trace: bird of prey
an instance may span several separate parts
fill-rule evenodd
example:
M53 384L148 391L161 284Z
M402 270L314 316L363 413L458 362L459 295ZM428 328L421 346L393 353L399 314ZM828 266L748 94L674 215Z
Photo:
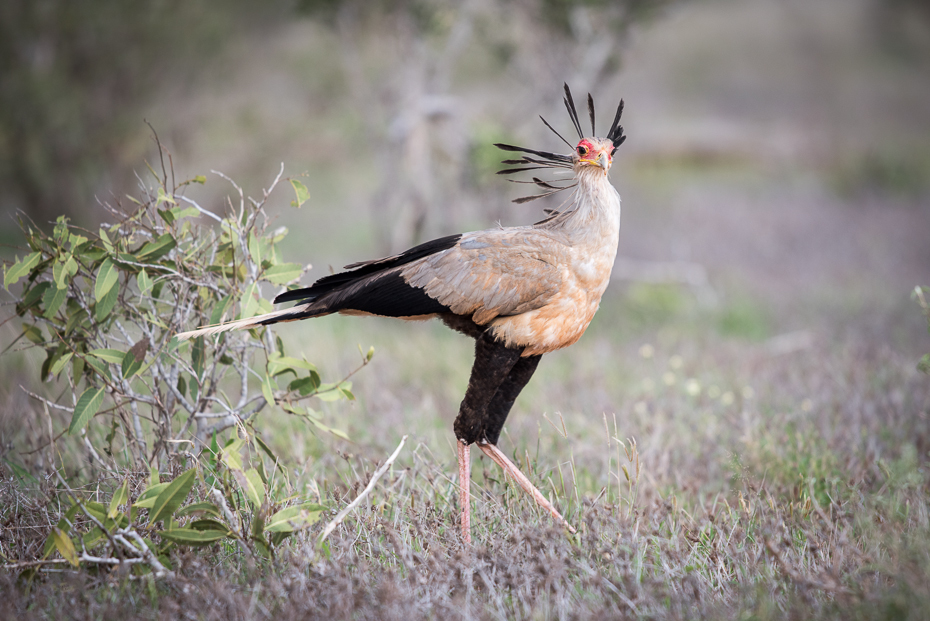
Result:
M374 315L411 320L438 318L451 328L476 339L475 358L466 392L453 426L457 442L462 538L470 543L470 446L474 443L571 532L575 532L556 509L496 445L513 403L536 369L543 355L576 343L590 324L610 279L618 245L621 209L620 195L607 179L614 153L626 137L619 123L623 108L622 99L605 138L596 137L593 97L587 95L592 134L585 137L568 85L564 86L564 103L580 141L573 146L540 116L542 120L572 151L564 154L501 144L494 145L520 156L502 162L510 167L498 174L511 174L528 170L557 169L571 174L557 181L522 181L540 186L545 192L514 201L524 202L570 189L572 193L559 210L548 211L545 219L532 225L494 228L442 237L385 258L347 265L346 271L321 278L311 286L287 291L276 297L274 303L297 302L290 308L179 334L180 339L333 314Z

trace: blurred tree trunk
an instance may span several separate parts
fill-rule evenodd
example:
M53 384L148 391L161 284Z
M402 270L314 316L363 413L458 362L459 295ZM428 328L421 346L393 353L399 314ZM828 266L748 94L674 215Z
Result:
M355 106L362 111L368 144L378 155L380 181L368 204L380 253L396 252L439 232L432 221L439 221L444 229L456 228L464 213L477 207L483 219L500 217L480 205L480 193L467 185L472 129L463 113L477 106L452 94L452 88L474 57L495 57L506 80L515 86L504 98L508 107L496 112L501 128L522 127L541 110L556 118L562 81L584 89L596 87L620 70L620 52L631 26L649 18L672 0L641 0L562 2L555 0L478 0L362 1L305 0L300 6L306 14L330 24L339 34L341 61Z

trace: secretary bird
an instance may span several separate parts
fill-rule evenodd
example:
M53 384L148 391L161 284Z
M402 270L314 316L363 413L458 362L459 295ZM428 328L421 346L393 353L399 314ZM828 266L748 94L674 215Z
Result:
M345 272L322 277L309 287L287 291L275 297L274 303L297 301L294 307L179 334L180 339L333 314L386 316L409 320L438 318L451 328L476 339L475 358L468 386L453 427L457 442L462 538L470 544L470 445L475 444L572 533L576 531L496 444L513 403L536 369L542 355L574 344L590 324L607 286L617 251L621 209L620 197L607 178L615 151L626 138L619 123L623 108L622 99L605 139L594 137L595 116L592 96L587 95L592 135L585 138L568 85L564 85L564 103L580 140L574 147L541 116L542 122L573 150L569 155L500 144L494 146L522 156L502 162L515 167L499 171L499 175L539 169L563 169L571 173L571 179L519 181L540 186L545 192L514 201L520 203L574 188L569 201L533 225L496 228L438 238L390 257L348 265Z

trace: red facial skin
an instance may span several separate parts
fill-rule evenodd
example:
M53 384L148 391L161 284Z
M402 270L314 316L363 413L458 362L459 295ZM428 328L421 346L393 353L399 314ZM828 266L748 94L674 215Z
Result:
M575 151L581 160L586 161L592 161L596 160L596 157L592 157L597 153L593 144L588 139L582 139L576 147ZM608 161L612 163L612 153L607 153L608 157ZM582 148L585 150L582 152Z

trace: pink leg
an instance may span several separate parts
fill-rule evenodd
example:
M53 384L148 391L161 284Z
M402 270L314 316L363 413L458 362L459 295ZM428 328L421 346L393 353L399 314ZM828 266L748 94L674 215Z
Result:
M471 544L470 525L470 451L469 445L457 440L457 452L459 472L459 503L461 511L461 528L463 541L467 544Z
M576 529L570 525L551 503L509 459L506 455L493 444L478 442L478 447L496 463L522 487L524 491L533 497L537 504L549 511L552 516L566 527L572 534L576 533Z

